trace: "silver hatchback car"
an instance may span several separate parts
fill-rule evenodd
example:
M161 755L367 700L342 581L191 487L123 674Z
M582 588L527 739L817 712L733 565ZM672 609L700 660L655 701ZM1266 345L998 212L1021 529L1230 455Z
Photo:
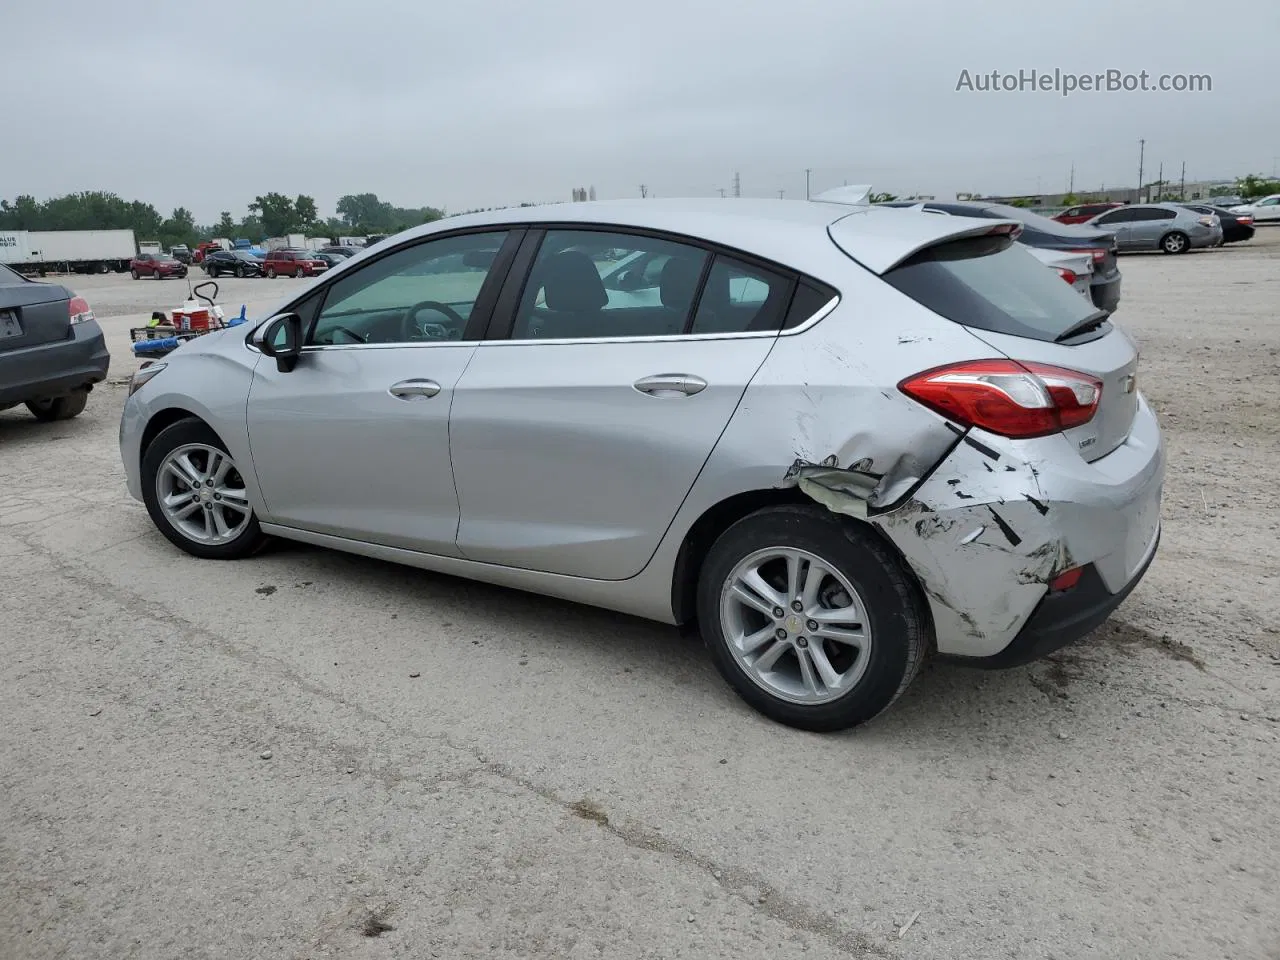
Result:
M1127 205L1107 211L1086 222L1086 225L1114 232L1117 252L1160 251L1169 254L1185 253L1189 250L1220 245L1223 237L1222 224L1217 216L1202 214L1176 203L1163 203Z
M1159 427L1136 385L1137 350L1125 332L1015 243L1017 223L886 210L839 197L838 202L705 200L562 204L456 217L406 232L344 262L283 302L270 318L195 339L133 377L119 435L129 488L170 542L200 558L245 558L272 535L568 599L674 624L696 622L722 675L748 703L780 722L812 730L838 730L872 719L902 694L930 652L982 667L1022 664L1080 637L1101 623L1136 585L1157 551L1164 458Z

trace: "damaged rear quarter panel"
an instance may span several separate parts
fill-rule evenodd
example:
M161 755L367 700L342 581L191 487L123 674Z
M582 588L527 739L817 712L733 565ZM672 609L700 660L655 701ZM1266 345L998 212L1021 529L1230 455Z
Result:
M1000 653L1017 634L1047 591L1047 584L1056 574L1073 565L1070 555L1046 503L1032 464L973 438L965 438L905 504L869 519L895 543L919 580L930 604L939 652L976 658Z

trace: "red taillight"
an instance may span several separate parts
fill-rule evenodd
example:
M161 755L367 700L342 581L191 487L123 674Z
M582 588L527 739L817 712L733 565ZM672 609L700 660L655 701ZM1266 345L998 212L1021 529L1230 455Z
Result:
M71 297L69 304L70 320L71 324L76 324L96 319L94 314L86 300L80 296Z
M1107 250L1102 248L1084 248L1080 249L1073 249L1065 252L1080 254L1090 255L1095 263L1099 263L1105 260Z
M1048 584L1049 590L1059 592L1068 590L1075 587L1081 579L1084 567L1075 567L1060 574Z
M1253 224L1253 220L1252 216L1238 216L1237 219L1238 223L1248 226Z
M987 231L987 235L996 236L1008 236L1015 240L1018 238L1023 231L1022 224L999 224L994 226Z
M1079 277L1075 272L1065 268L1055 268L1060 277L1069 285L1074 285Z
M992 359L959 363L929 370L900 382L899 387L904 393L948 418L966 426L974 426L1009 438L1029 438L1049 435L1082 425L1090 421L1096 413L1102 392L1102 382L1090 375L1051 365L1002 359Z

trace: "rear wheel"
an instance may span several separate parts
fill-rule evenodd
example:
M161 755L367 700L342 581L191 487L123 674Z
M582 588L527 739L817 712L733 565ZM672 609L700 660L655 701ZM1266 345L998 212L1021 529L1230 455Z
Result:
M928 644L925 614L919 594L898 558L870 532L817 507L781 506L761 510L732 525L713 545L704 562L698 584L698 616L703 635L719 672L744 700L770 718L793 727L815 731L833 731L865 723L886 709L901 695L919 670Z
M87 404L88 390L80 390L61 397L37 399L26 403L27 408L36 419L47 422L72 419L83 412Z
M1164 253L1169 254L1178 254L1185 253L1189 248L1189 238L1184 234L1176 231L1165 235L1162 239L1160 246Z
M162 430L144 452L142 460L143 499L153 521L167 539L189 554L206 559L238 559L252 554L266 539L249 503L245 481L237 465L213 430L199 420L185 419Z

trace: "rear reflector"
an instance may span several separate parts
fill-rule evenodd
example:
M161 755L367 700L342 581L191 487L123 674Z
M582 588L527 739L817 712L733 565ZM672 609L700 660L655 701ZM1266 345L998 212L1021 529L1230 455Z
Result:
M1081 578L1084 567L1077 567L1068 570L1062 573L1052 580L1048 585L1050 590L1059 592L1068 590L1076 586Z
M70 320L71 324L76 324L96 319L95 315L85 299L76 295L70 299L69 304Z
M1005 437L1023 439L1050 435L1088 423L1097 412L1102 390L1102 382L1087 374L1051 365L1002 359L965 362L932 369L901 381L899 387L904 393L947 418L965 426L974 426Z

